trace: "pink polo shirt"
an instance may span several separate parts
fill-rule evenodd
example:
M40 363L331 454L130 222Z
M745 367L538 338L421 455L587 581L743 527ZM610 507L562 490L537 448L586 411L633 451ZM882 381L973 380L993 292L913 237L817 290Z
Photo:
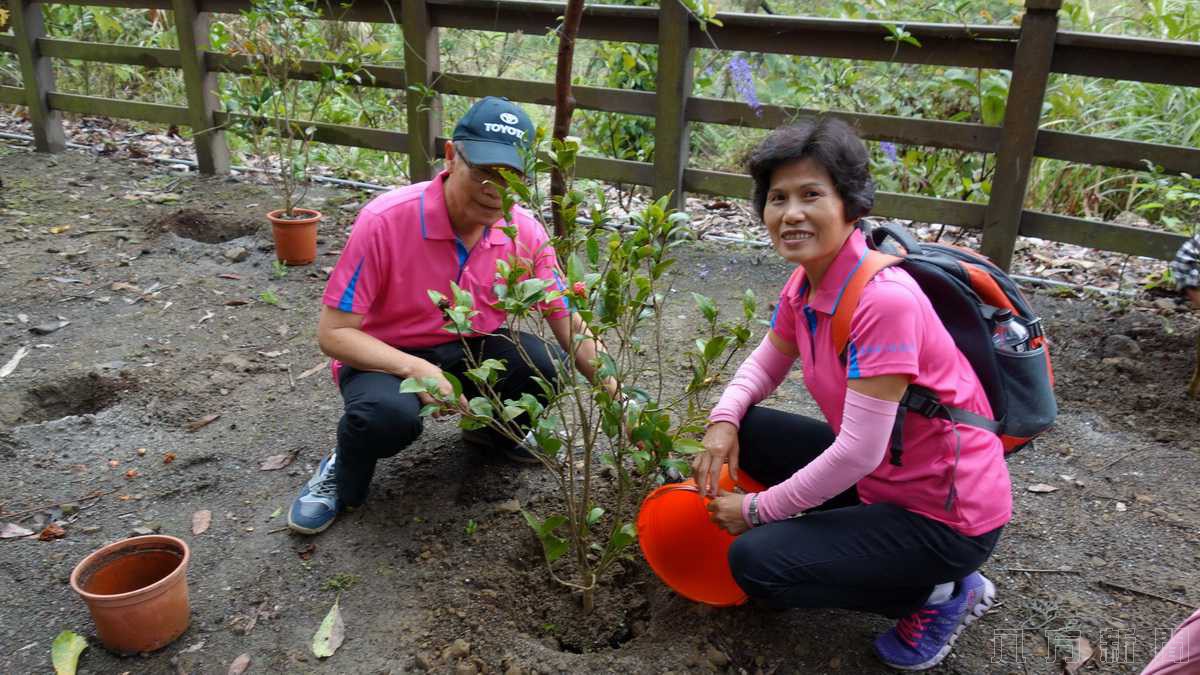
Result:
M799 268L782 291L771 326L778 336L796 344L801 356L805 385L835 432L839 432L848 379L907 374L913 383L936 392L941 402L991 418L992 410L975 373L942 324L923 291L908 273L898 268L885 268L868 283L853 315L844 364L838 356L831 337L832 319L845 285L867 251L864 235L856 228L826 272L818 288L810 291ZM863 503L892 503L942 523L969 537L985 533L1007 523L1011 516L1011 484L999 437L990 432L966 425L956 425L962 445L954 477L957 493L949 511L945 509L955 458L956 438L949 421L909 413L904 420L902 466L892 466L890 451L875 470L857 482L858 495Z
M430 300L427 291L433 289L452 299L451 281L472 294L477 315L471 321L478 333L491 333L504 324L506 314L494 305L497 261L518 257L540 278L554 281L561 288L555 253L541 224L522 208L514 208L512 215L518 234L514 241L501 228L505 222L497 221L471 249L467 249L452 229L443 190L446 172L429 181L393 190L371 200L359 213L345 247L331 275L323 297L324 305L346 312L363 315L362 331L400 349L424 348L457 340L457 336L442 329L446 322L440 309ZM566 316L566 305L560 298L542 309L551 317ZM334 364L335 380L339 363Z

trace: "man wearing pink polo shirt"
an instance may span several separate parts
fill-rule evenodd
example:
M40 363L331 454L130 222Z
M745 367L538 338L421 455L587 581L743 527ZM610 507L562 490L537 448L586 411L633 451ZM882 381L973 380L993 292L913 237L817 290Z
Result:
M375 198L362 209L326 288L318 329L319 346L334 360L334 376L344 399L344 412L338 427L338 446L325 458L292 505L287 523L293 531L311 535L328 528L340 511L364 503L377 460L395 455L413 442L422 432L421 407L434 401L425 394L402 394L399 387L404 378L437 378L446 395L453 391L443 372L454 372L470 391L466 348L478 359L502 359L508 366L497 387L502 398L520 398L523 393L543 397L532 375L554 381L559 352L531 333L512 335L504 328L505 314L494 307L497 261L518 258L538 277L560 284L555 253L541 224L523 209L514 208L510 224L517 228L515 240L505 233L500 196L492 184L501 181L498 167L522 173L535 131L525 111L506 99L487 96L469 109L445 147L445 170L433 180L397 189ZM463 342L441 328L446 321L427 293L432 289L452 298L451 281L472 294L478 315L471 320L477 334ZM572 334L587 334L586 325L558 299L541 309L559 345L567 350ZM491 432L464 434L465 440L494 449L517 461L536 461L526 450ZM588 339L576 349L577 368L592 377L595 345ZM519 355L516 340L533 361L532 367Z

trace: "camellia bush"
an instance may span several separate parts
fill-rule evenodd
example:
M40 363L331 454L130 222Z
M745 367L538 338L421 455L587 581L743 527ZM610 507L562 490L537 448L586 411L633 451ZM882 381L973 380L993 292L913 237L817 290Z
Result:
M546 225L541 205L559 212L565 233L551 240L565 273L564 286L532 276L531 260L513 259L499 263L494 289L511 335L525 330L555 345L541 316L544 305L562 297L588 327L590 335L572 333L569 356L556 360L557 382L538 378L545 400L527 394L518 399L502 399L495 386L508 364L494 359L472 360L466 374L480 394L470 400L460 419L464 429L488 427L527 447L555 479L561 498L555 511L523 514L542 544L551 578L579 593L584 611L593 609L596 588L615 562L632 554L637 506L651 488L688 470L686 456L700 451L704 420L715 383L750 337L757 304L751 291L745 293L740 316L725 322L713 300L693 293L698 316L697 334L683 355L689 367L683 378L670 374L664 337L668 271L675 262L672 249L689 238L687 214L667 210L665 199L649 204L624 227L613 227L606 218L603 192L588 196L574 188L573 171L580 141L570 136L530 162L531 185L507 171L500 189L506 214L519 202ZM474 333L470 320L478 312L469 293L452 284L452 298L430 290L430 301L441 307L447 322L444 329L462 339ZM425 407L423 415L456 404L464 383L447 374L454 396L442 396L434 379L405 379L403 392L427 392L440 402ZM562 199L544 200L535 180L556 166L567 179L567 189ZM576 371L575 351L589 338L600 343L594 381ZM520 351L521 358L532 364L528 352ZM515 226L504 230L515 239Z

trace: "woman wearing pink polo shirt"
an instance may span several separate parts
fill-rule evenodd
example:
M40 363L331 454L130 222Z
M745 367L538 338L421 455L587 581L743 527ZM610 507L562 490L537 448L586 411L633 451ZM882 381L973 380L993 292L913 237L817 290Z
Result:
M877 653L889 666L913 671L935 666L948 654L960 631L994 604L995 588L977 569L988 558L1011 515L1011 487L999 437L982 429L909 413L901 417L902 451L887 452L902 396L910 384L934 391L943 404L993 416L978 378L945 329L921 289L907 273L895 267L880 271L865 288L852 318L850 340L842 357L830 337L831 322L844 286L868 249L857 223L872 208L874 191L866 148L850 126L834 118L819 118L774 131L754 150L747 164L755 185L753 199L779 255L798 267L782 290L767 337L739 369L712 412L704 446L693 467L715 522L738 536L729 554L735 580L750 596L780 607L842 608L878 613L900 621L873 642ZM807 387L826 421L756 406L776 389L799 358ZM717 478L724 463L736 478L741 470L769 488L753 494L718 493Z

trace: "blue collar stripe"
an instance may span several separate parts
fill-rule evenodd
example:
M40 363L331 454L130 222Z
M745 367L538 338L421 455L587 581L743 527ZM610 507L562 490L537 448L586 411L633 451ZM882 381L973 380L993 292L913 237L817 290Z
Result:
M419 213L420 211L419 220L423 239L427 239L424 204L425 202L425 195L423 190L419 199Z

